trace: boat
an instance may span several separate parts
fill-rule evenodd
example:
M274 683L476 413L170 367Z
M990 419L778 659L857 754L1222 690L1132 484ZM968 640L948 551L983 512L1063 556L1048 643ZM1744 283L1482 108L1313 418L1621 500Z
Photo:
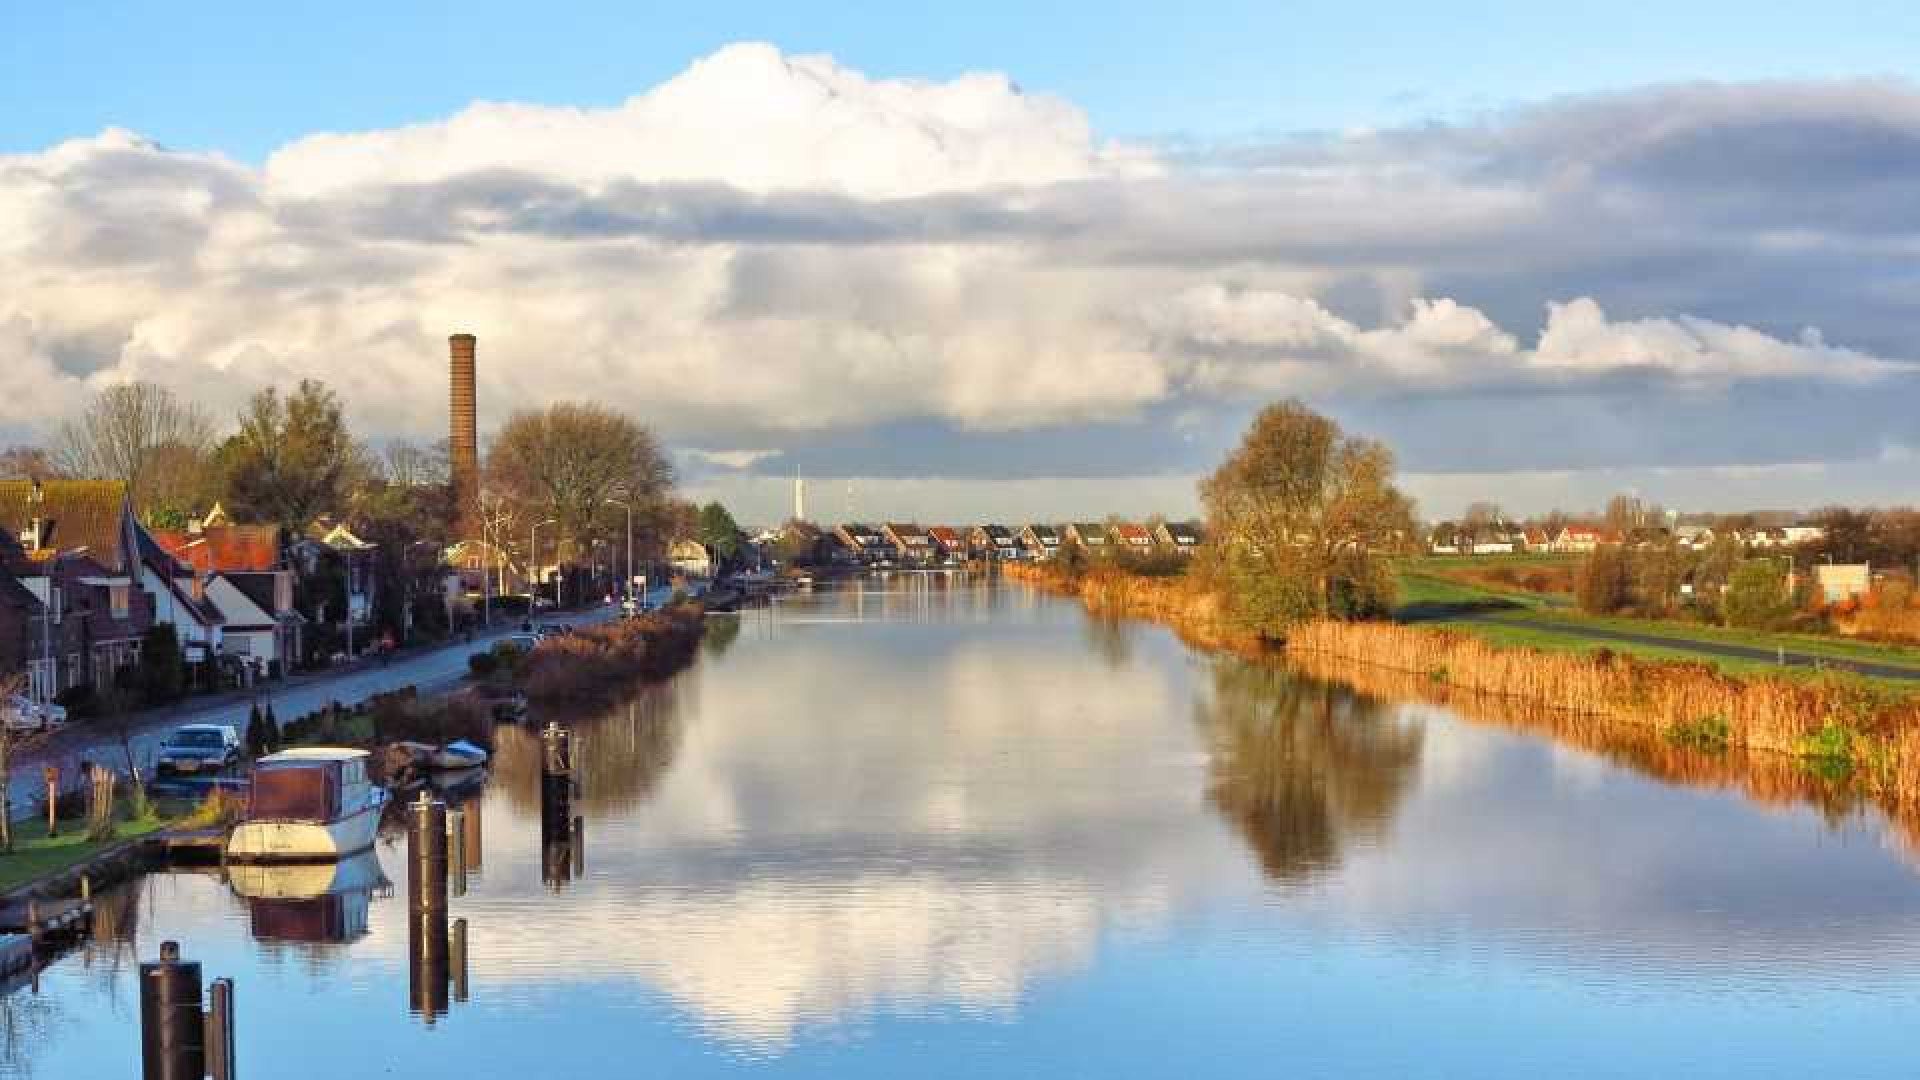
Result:
M388 793L370 781L367 769L369 754L365 749L314 747L288 750L263 757L255 764L246 814L228 837L225 854L231 862L286 862L339 860L371 847Z
M489 756L485 749L467 740L461 739L428 751L426 759L427 766L432 769L446 771L474 768L485 764Z

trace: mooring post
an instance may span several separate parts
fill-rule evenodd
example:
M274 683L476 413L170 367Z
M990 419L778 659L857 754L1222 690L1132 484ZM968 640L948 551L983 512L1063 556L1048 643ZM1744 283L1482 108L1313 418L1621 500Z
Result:
M58 787L59 767L50 765L43 767L43 777L46 789L47 807L47 836L51 838L57 836Z
M584 878L585 869L584 818L576 816L573 820L571 841L572 875L575 880Z
M423 793L410 808L408 888L409 894L410 1008L424 1017L429 1024L446 1011L448 931L447 917L448 825L445 805Z
M210 1080L236 1080L233 981L229 978L217 978L210 984L208 1009L206 1016L207 1073Z
M465 917L452 920L449 931L449 947L453 1002L465 1003L469 996L468 973L468 925Z
M142 1031L143 1080L203 1080L206 1075L205 1028L202 1017L202 980L200 963L180 961L178 943L170 941L162 943L158 962L140 964L140 1000Z
M450 808L446 811L447 831L449 850L448 858L450 885L449 890L452 897L463 897L467 892L465 810L458 808Z
M80 894L82 901L90 904L91 900L91 888L90 875L83 874L80 879Z

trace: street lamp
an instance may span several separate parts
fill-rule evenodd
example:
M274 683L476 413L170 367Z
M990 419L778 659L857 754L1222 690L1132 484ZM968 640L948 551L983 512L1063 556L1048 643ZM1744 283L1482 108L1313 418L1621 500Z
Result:
M557 519L550 518L534 523L530 526L529 549L529 564L528 569L530 588L529 586L530 606L532 598L537 595L533 586L533 576L535 572L537 563L537 529L543 526L557 524ZM556 608L558 594L556 590Z
M623 592L627 599L632 600L635 581L633 559L633 504L630 499L624 502L610 498L605 500L609 505L624 506L627 512L626 555L626 579Z

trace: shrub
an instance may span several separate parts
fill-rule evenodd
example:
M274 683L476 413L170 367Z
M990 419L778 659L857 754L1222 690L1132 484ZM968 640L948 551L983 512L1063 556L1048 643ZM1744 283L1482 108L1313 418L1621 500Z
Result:
M476 678L485 679L494 675L500 669L500 659L494 652L488 651L470 654L467 662L470 673Z
M1739 628L1765 630L1778 628L1793 617L1795 606L1782 568L1775 561L1755 559L1742 562L1732 573L1723 606L1727 624Z
M657 613L579 629L573 633L545 640L520 660L517 673L529 696L537 698L591 700L607 695L633 680L660 678L682 669L692 658L706 626L700 608L685 604Z

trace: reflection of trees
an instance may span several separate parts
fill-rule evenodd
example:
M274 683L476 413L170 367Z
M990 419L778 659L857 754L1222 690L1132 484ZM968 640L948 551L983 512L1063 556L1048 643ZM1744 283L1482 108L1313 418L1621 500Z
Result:
M82 973L81 982L116 1014L121 1011L122 976L136 965L135 938L139 916L140 883L132 882L94 892L95 915L91 935L48 963L77 963ZM26 1077L35 1075L34 1049L51 1043L74 1018L59 995L46 995L26 990L32 976L23 973L0 983L0 1075Z
M1286 883L1312 879L1336 864L1347 841L1381 832L1390 821L1418 764L1424 739L1419 725L1397 719L1387 703L1283 671L1221 656L1212 662L1213 695L1198 708L1198 720L1211 741L1211 802L1241 831L1272 878Z
M1085 630L1089 646L1110 668L1121 669L1130 665L1132 655L1133 637L1135 628L1131 621L1116 617L1089 612L1084 621Z
M574 765L583 793L574 805L595 812L623 809L649 797L676 756L682 734L680 708L681 681L676 680L643 689L625 703L578 718L545 713L536 716L541 726L553 719L574 732ZM491 788L504 793L517 808L537 814L540 808L541 738L535 726L503 725L496 729Z
M742 620L736 616L708 618L702 644L705 652L709 657L717 658L724 655L741 634Z

